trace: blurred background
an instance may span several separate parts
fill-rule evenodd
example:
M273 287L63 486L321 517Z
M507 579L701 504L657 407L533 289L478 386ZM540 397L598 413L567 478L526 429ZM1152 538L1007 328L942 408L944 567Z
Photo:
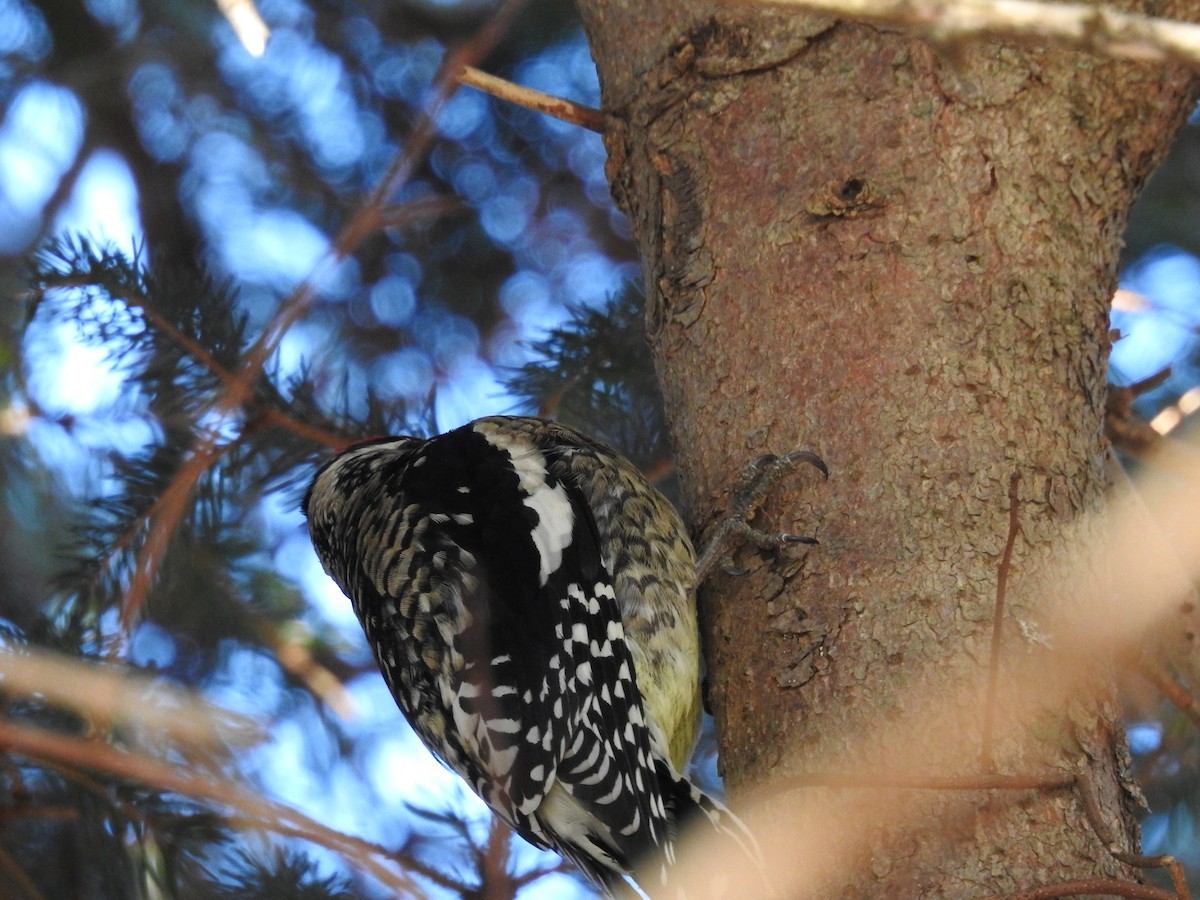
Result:
M297 506L315 464L345 442L377 433L445 431L482 414L554 413L619 445L671 493L669 449L640 327L639 270L626 221L610 200L599 135L492 99L445 77L448 52L517 83L598 107L596 74L572 4L563 0L396 0L352 3L317 0L0 0L0 658L6 727L36 727L57 737L48 750L0 759L0 897L169 897L588 896L555 857L510 840L477 800L422 749L395 709L346 600L315 561ZM1187 125L1132 216L1113 316L1117 441L1131 461L1200 408L1197 332L1200 312L1200 126ZM1163 692L1183 685L1157 669L1129 690L1130 739L1147 792L1146 853L1171 852L1198 868L1198 725ZM207 803L151 766L164 763L170 771L262 795L359 842L348 847L304 822L263 827L263 815ZM114 777L96 744L121 749L147 783ZM103 680L124 665L149 677L120 687ZM199 742L177 730L189 716L214 731ZM698 758L703 781L716 779L710 738ZM19 689L20 672L49 659L34 688ZM100 684L105 713L98 715L88 688Z

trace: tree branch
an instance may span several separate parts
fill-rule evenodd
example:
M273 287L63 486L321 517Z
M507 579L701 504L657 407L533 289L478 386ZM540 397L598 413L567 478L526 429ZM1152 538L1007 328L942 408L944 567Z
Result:
M9 722L0 722L0 747L29 759L99 771L158 789L209 802L238 812L260 828L300 838L331 849L399 895L422 896L419 886L407 873L397 871L382 861L392 858L385 848L331 829L284 805L258 796L246 785L234 785L201 776L138 754L122 752L106 744L16 725Z
M1119 11L1111 7L1079 3L1047 3L1034 0L772 0L772 5L790 6L812 12L876 23L907 26L919 30L932 41L952 44L991 39L1022 39L1072 48L1107 56L1140 61L1180 63L1200 69L1200 25ZM753 0L729 0L740 3Z
M1089 773L1081 772L1077 777L1076 781L1085 814L1093 830L1109 852L1119 861L1134 868L1163 868L1167 870L1172 880L1176 896L1181 900L1192 900L1184 868L1175 857L1165 854L1147 856L1121 849L1106 823L1098 800L1093 781Z
M1074 775L1058 773L1039 775L1006 775L991 773L959 776L949 775L910 775L888 772L873 773L867 772L853 773L816 772L799 776L771 780L772 789L789 790L815 788L959 791L986 790L1049 790L1070 787L1077 781Z
M1178 895L1169 890L1120 880L1105 878L1092 878L1059 883L1002 895L995 895L984 900L1052 900L1056 898L1083 897L1099 895L1126 898L1130 900L1179 900Z
M997 575L984 714L984 720L981 743L981 768L987 772L995 772L993 741L1004 616L1006 607L1007 586L1011 568L1012 556L1017 535L1020 529L1020 517L1018 491L1020 472L1015 470L1010 477L1008 492L1009 509L1008 514L1009 519L1007 536Z
M16 892L18 897L25 897L29 900L44 900L43 896L32 879L28 874L6 850L0 847L0 873L4 874L9 884L20 889Z
M246 747L259 742L266 736L263 727L253 719L208 703L197 694L175 688L163 680L131 674L114 668L24 647L20 652L0 651L0 681L6 694L38 697L89 718L134 724L138 730L165 734L174 742L191 747L209 746L222 741Z
M1196 725L1200 726L1200 705L1184 685L1171 676L1166 670L1156 663L1145 659L1134 661L1132 668L1155 687L1165 698L1190 719Z
M390 201L411 176L420 160L427 154L436 134L436 116L458 87L461 68L482 59L495 45L523 6L526 0L505 0L467 43L449 54L435 85L433 95L400 152L381 180L365 199L312 272L280 306L253 343L242 356L237 371L205 415L217 423L200 435L177 475L146 518L147 540L135 563L134 575L122 604L120 626L109 654L117 656L132 633L163 557L183 517L194 488L204 473L238 442L237 436L220 444L221 430L234 412L254 401L253 386L287 331L307 310L320 286L365 238L383 226Z
M201 437L172 480L152 506L145 517L146 541L136 559L130 583L123 598L120 614L120 631L110 648L110 658L118 655L125 641L131 636L148 596L155 577L175 533L187 510L192 493L202 477L233 445L232 441L218 444L218 431L209 429Z
M597 133L603 133L605 122L604 114L596 109L522 86L466 65L460 75L461 83L485 92L501 100L552 116L568 123L578 125Z

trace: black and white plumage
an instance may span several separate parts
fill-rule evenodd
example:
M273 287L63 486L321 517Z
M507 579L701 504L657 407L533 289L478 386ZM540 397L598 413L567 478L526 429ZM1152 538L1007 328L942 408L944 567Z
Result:
M492 809L532 843L562 852L599 886L608 891L635 866L660 853L664 878L674 858L674 842L680 826L694 818L752 844L738 820L681 775L694 746L700 723L700 657L694 596L695 556L684 527L672 505L614 450L562 425L531 418L490 416L430 439L399 436L355 445L319 469L303 502L312 539L324 567L350 598L396 702L427 746L470 784Z

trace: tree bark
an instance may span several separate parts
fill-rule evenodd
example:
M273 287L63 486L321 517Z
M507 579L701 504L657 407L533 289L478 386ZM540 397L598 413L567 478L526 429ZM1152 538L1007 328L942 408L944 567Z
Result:
M664 390L689 519L698 532L721 516L740 467L759 454L805 447L821 453L832 471L828 484L802 473L773 490L760 525L817 535L821 545L806 552L739 551L743 577L714 576L701 594L708 674L726 781L736 799L754 786L822 773L924 777L1088 772L1106 825L1124 847L1137 846L1123 737L1103 665L1093 694L1027 715L1028 727L1003 726L985 747L986 697L954 694L956 708L905 733L906 752L897 758L890 721L910 715L918 701L982 679L991 661L993 616L1002 569L1009 581L1000 670L1040 650L1037 573L1105 494L1107 448L1102 434L1110 306L1121 229L1131 200L1193 103L1194 82L1184 70L999 43L937 48L905 32L775 9L653 0L580 0L611 123L606 135L613 192L629 215L644 259L648 332ZM799 812L821 801L832 811L884 804L854 853L795 891L806 896L970 897L1086 877L1137 878L1108 852L1086 816L1077 788L884 791L864 798L865 788L776 791L770 829L783 834ZM1182 5L1159 4L1156 15L1180 15ZM1012 705L1002 677L998 707Z

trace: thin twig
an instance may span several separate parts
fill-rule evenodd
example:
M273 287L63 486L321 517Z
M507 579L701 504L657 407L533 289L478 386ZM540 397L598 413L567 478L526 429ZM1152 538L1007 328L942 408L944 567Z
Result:
M20 818L33 818L57 821L77 820L82 816L79 808L67 806L36 806L29 804L23 804L17 807L9 808L0 808L0 826L9 821Z
M53 705L74 711L86 717L134 724L138 730L166 734L172 741L192 747L224 742L245 746L260 742L266 735L259 723L249 717L212 705L195 693L176 688L165 682L119 669L30 648L23 648L18 652L0 650L0 684L7 694L42 698Z
M817 772L771 781L771 788L778 790L790 790L804 788L828 788L967 791L976 790L1047 790L1071 787L1075 782L1074 776L1054 773L1042 775L1015 775L987 774L956 776L942 776L906 775L895 773L828 773Z
M397 205L386 207L381 214L380 228L399 229L423 221L442 218L453 214L467 211L470 207L464 199L457 195L448 195L416 199Z
M564 860L560 860L556 865L531 869L514 878L512 882L514 889L519 889L540 879L553 874L571 872L575 870L572 865Z
M96 561L88 584L93 587L101 578L106 570L112 565L115 558L131 546L144 529L148 530L159 513L167 504L166 491L165 489L146 510L139 515L138 521L113 541ZM111 659L119 652L121 640L115 640L109 654ZM123 606L129 602L126 596L123 600ZM178 474L173 478L178 479Z
M19 889L18 896L24 896L32 900L44 900L43 894L39 891L35 883L28 873L23 869L6 849L0 846L0 872L5 876L5 880L10 885Z
M345 683L326 667L320 664L307 646L297 640L283 637L278 629L274 629L268 639L276 659L283 670L301 682L315 698L347 722L354 717L355 709L353 698Z
M215 432L208 432L198 440L191 453L151 508L145 519L146 541L136 559L133 573L123 599L120 616L120 640L114 642L110 650L110 657L119 654L123 642L131 635L174 534L186 513L192 493L202 477L231 447L230 441L218 446Z
M445 889L461 896L466 897L472 889L471 885L425 862L413 854L404 852L397 854L392 854L392 858L402 860L406 869L422 877L434 885Z
M432 145L437 114L458 87L461 68L479 61L494 47L527 0L505 0L467 43L449 54L433 90L433 96L388 171L369 194L306 279L284 301L245 353L232 380L206 413L224 423L235 410L246 407L252 399L253 386L290 327L306 312L321 285L365 238L384 225L385 211L395 194L407 182ZM187 509L188 500L202 475L238 442L235 438L218 446L219 432L212 428L199 436L188 458L146 520L148 539L136 561L134 574L121 606L120 629L110 653L119 654L131 635L163 557Z
M600 110L522 86L468 66L462 70L461 79L462 83L483 91L501 100L535 111L540 112L598 133L603 133L605 126L605 116Z
M364 845L379 857L396 863L402 868L407 876L415 875L424 878L437 885L464 895L469 886L456 881L445 879L440 871L429 866L416 857L406 852L395 852L376 844L363 841ZM275 821L266 826L255 817L234 814L223 817L223 821L233 829L240 831L268 830L279 836L298 839L316 843L307 829L297 825ZM423 897L428 896L428 890L413 896Z
M120 295L126 304L140 311L150 325L162 333L200 363L227 386L233 383L234 375L226 368L200 343L184 333L156 310L145 295L139 291L131 291Z
M0 747L30 759L103 772L161 790L169 791L237 811L264 830L282 831L332 850L400 895L419 895L418 886L407 873L397 871L380 861L391 858L386 849L370 842L335 831L284 805L258 796L245 785L235 785L198 775L140 754L122 752L106 744L16 725L9 722L0 722Z
M210 372L228 390L235 390L238 376L219 362L202 344L184 333L155 309L146 295L137 290L113 295L124 301L127 305L140 311L150 325L162 333ZM346 443L346 438L294 418L286 410L271 406L263 399L259 415L278 427L290 431L315 443L337 449ZM53 289L57 290L66 287L86 287L87 281L83 279L63 279L54 283Z
M238 376L222 365L205 347L182 332L155 310L144 295L130 293L122 297L128 303L139 309L151 325L162 332L212 373L224 386L227 392L238 390ZM337 449L346 443L344 437L332 434L312 424L295 419L285 410L268 405L265 400L260 400L258 414L275 426L288 430L315 443Z
M66 781L74 783L131 822L144 826L147 822L142 812L126 800L116 796L101 783L78 769L66 764L47 759L39 761L42 768L56 772Z
M659 486L670 476L674 473L676 466L675 460L673 456L668 455L649 462L641 470L643 476L651 485Z
M260 414L265 421L283 430L289 431L315 444L336 450L345 446L348 441L348 436L337 434L320 427L296 418L284 410L271 406L261 406Z
M984 898L984 900L1054 900L1058 898L1100 896L1114 896L1136 900L1180 900L1174 892L1164 889L1116 879L1102 878L1090 878L1070 881Z
M1063 46L1111 57L1150 62L1176 62L1200 69L1200 25L1125 12L1110 7L1079 3L1050 3L1033 0L772 0L772 5L784 5L816 13L915 28L933 40L946 43L998 39L1026 39L1045 44ZM741 3L750 0L726 0Z
M1008 492L1008 529L1005 546L998 570L984 710L984 718L981 742L981 768L987 772L995 772L994 745L993 746L1003 622L1006 604L1008 581L1016 538L1020 528L1018 498L1019 471L1014 471L1010 478Z
M1104 820L1092 779L1088 772L1080 772L1075 779L1086 817L1096 835L1111 855L1124 864L1137 868L1165 868L1171 876L1177 900L1192 900L1184 868L1175 857L1166 854L1146 856L1121 849Z
M1167 365L1158 371L1126 387L1136 398L1161 386L1169 379L1173 372L1171 365Z
M509 870L509 854L511 843L511 830L498 816L494 816L490 824L487 841L484 847L477 851L478 865L481 877L480 895L483 900L501 900L514 896L514 888Z
M1172 677L1162 667L1142 658L1132 664L1135 671L1153 684L1166 699L1192 720L1193 724L1200 725L1200 705L1185 686Z

